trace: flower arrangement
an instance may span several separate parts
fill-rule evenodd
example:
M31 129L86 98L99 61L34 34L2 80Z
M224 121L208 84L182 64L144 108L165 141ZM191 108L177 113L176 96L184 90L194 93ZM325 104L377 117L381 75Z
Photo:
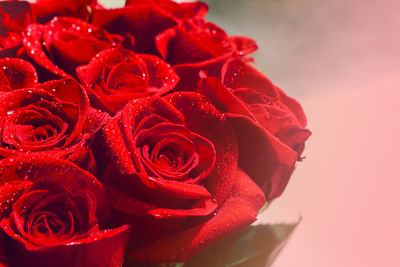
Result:
M300 105L254 68L248 55L258 49L254 40L240 36L230 36L221 28L205 19L208 7L202 2L177 3L170 0L128 0L123 8L107 9L92 0L57 1L53 0L37 0L34 4L23 1L0 1L0 265L13 266L235 266L262 258L262 262L272 261L276 250L286 238L273 234L283 225L251 227L261 209L282 194L311 133L306 127L306 118Z

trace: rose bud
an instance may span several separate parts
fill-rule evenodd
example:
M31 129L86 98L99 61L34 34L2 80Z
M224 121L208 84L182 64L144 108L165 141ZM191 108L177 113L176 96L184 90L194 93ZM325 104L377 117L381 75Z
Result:
M205 78L201 79L197 91L209 97L217 108L226 114L240 114L252 120L274 135L280 140L298 153L298 159L301 159L301 154L304 149L306 139L312 134L306 127L307 120L302 108L297 101L289 97L260 72L248 64L238 59L230 59L223 67L221 73L221 78L222 82L213 77Z
M51 21L44 25L38 24L30 24L23 32L23 44L27 52L28 56L32 58L35 62L44 68L57 75L63 77L74 76L76 67L88 63L95 54L104 49L118 46L122 41L122 37L116 35L110 34L103 29L75 18L67 17L54 17Z
M136 54L131 51L120 48L111 48L100 52L93 58L88 65L81 66L77 68L77 75L87 90L92 106L101 110L114 114L125 106L130 100L153 95L162 95L173 89L179 80L172 67L159 58L155 56L144 54Z
M41 153L73 161L85 169L90 159L90 151L89 147L91 138L103 124L108 115L90 107L87 95L79 83L71 79L64 79L51 81L29 88L14 90L0 95L0 135L1 141L0 158L29 153Z
M38 77L35 68L28 62L24 60L16 58L2 58L0 61L0 92L6 92L22 88L28 88L35 87L38 83Z
M244 37L231 37L226 34L224 30L213 24L200 19L191 19L161 33L156 38L156 46L163 59L174 67L175 71L181 79L179 84L177 90L195 90L199 77L200 69L210 75L218 75L222 66L228 59L234 57L241 57L257 50L257 45L252 39Z
M254 162L243 166L255 173L263 171L265 196L270 200L281 194L287 182L287 177L280 174L291 170L296 160L296 153L272 136L259 135L250 124L247 133L235 132L233 126L205 97L193 92L180 92L168 95L162 98L155 96L131 101L105 125L94 145L94 152L101 179L105 185L110 198L113 212L112 219L118 224L129 223L134 225L130 255L135 261L152 262L183 262L193 255L254 221L260 208L265 202L264 193L238 165L242 157L254 158ZM264 160L260 169L258 154L245 154L252 150L260 152L260 157Z
M54 267L91 266L95 267L122 266L124 255L129 238L129 229L127 225L112 229L103 228L109 217L109 207L103 187L91 174L78 168L75 164L43 155L26 155L0 160L0 204L1 209L0 218L1 233L6 236L3 240L5 247L6 261L12 266L45 266Z

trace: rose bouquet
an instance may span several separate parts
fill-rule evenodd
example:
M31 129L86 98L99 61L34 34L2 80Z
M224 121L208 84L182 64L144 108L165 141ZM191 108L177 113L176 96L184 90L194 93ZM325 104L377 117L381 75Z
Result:
M128 0L123 8L106 9L94 0L37 0L34 4L23 1L0 1L0 265L8 266L260 266L272 261L293 226L273 225L248 226L256 220L259 211L282 193L304 148L305 141L310 135L301 106L250 65L252 59L246 56L258 48L251 38L229 35L216 25L204 20L208 7L202 2L178 3L168 0Z

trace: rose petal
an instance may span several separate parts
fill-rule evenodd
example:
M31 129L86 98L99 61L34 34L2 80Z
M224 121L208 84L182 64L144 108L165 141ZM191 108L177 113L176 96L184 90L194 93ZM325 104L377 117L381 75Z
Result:
M228 112L242 114L246 115L256 120L266 129L279 138L283 142L298 152L299 160L304 147L305 140L312 134L309 130L305 129L307 122L303 109L297 101L289 97L262 74L248 64L240 60L232 59L225 64L221 72L221 78L225 86L233 90L224 89L219 84L216 88L219 92L220 96L215 95L213 99L217 98L224 102L225 107ZM226 95L232 95L229 97L235 101L232 102L228 101L222 97ZM211 90L206 88L210 95ZM239 106L245 107L239 110Z
M19 1L2 1L0 4L0 16L2 28L1 26L0 31L0 36L4 36L6 32L21 32L26 26L34 21L34 17L29 3L23 1L17 2Z
M24 191L32 185L32 182L28 181L16 181L8 182L7 179L4 179L1 184L0 187L0 220L5 217L8 216L12 209L12 205L19 197ZM3 171L1 168L0 170Z
M2 58L0 61L0 84L4 84L4 80L3 82L2 79L7 79L8 89L0 85L0 91L6 91L13 90L21 88L28 88L36 86L38 83L38 77L36 71L32 65L28 62L24 60L15 58Z
M57 183L77 192L93 192L97 201L97 216L102 221L100 224L104 223L108 216L108 205L101 184L94 176L68 161L57 159L45 154L28 154L6 159L0 161L0 170L2 170L0 177L1 180L9 182L14 181L28 180L34 183L38 181L52 181L53 183ZM8 180L4 180L3 177L7 177Z
M135 216L144 217L149 216L153 217L157 219L174 218L197 216L206 216L212 213L217 207L216 203L209 198L199 200L198 204L192 208L184 209L173 209L163 208L140 200L133 197L129 196L123 192L110 188L108 188L108 195L111 200L111 204L114 209L125 214L129 216Z
M44 51L42 44L45 30L45 26L38 24L30 24L22 33L23 38L22 42L29 57L30 57L37 63L44 68L57 75L61 77L69 77L70 75L66 73L52 62L49 58Z
M42 24L46 23L56 16L64 16L75 17L86 20L89 19L90 13L88 8L93 8L96 4L97 0L74 0L70 1L46 0L36 0L35 3L31 3L31 6L35 13L37 17L37 21Z
M149 86L157 89L157 95L161 95L165 94L174 88L180 79L178 75L174 72L173 68L162 60L155 56L143 54L140 54L140 56L144 61L146 63L149 74Z
M7 249L6 236L1 230L0 232L0 267L5 267L10 266L8 260Z
M156 45L158 50L164 59L169 63L174 66L175 71L181 79L175 90L178 91L190 91L195 89L199 80L199 72L202 71L211 76L218 76L223 65L229 58L235 56L236 50L234 45L224 31L215 25L210 23L206 23L201 20L191 20L190 23L184 24L168 29L156 36Z
M45 247L35 250L27 250L18 243L15 239L10 240L9 245L10 254L8 255L12 262L16 266L21 266L44 267L63 266L67 267L74 266L85 266L98 267L121 266L123 261L125 252L129 238L129 234L130 230L129 226L125 225L111 230L104 230L84 239L79 240L63 245Z
M72 79L61 79L63 80L51 81L47 82L39 85L38 87L49 92L53 94L61 100L68 103L72 103L79 106L79 112L77 120L75 123L73 131L69 134L69 140L63 146L68 146L72 142L73 142L75 137L81 135L89 108L89 103L88 98L84 90L81 85Z
M84 83L90 97L93 106L114 114L125 106L128 101L146 96L155 95L162 95L173 89L179 80L179 78L171 67L160 59L154 56L141 54L137 55L128 50L115 48L102 51L92 58L88 65L77 67L77 74L80 80ZM109 82L120 79L131 77L131 81L125 79L123 88L115 88Z
M239 170L231 177L233 184L229 191L228 197L220 207L213 217L209 218L207 222L170 235L169 236L146 245L138 247L132 250L129 255L134 259L139 261L159 263L168 262L182 262L195 254L236 231L256 220L259 208L266 202L262 192L247 176L244 172Z
M284 190L294 169L297 156L296 152L281 142L274 136L252 120L244 116L236 114L226 114L227 117L234 129L239 142L239 165L264 192L268 202L280 196Z
M195 18L204 18L208 10L207 4L200 2L189 2L177 3L173 1L169 0L155 0L157 1L151 0L127 0L125 6L134 5L147 5L157 7L162 9L172 14L178 18L182 19Z
M232 42L235 44L238 55L242 56L255 52L258 48L257 43L252 39L247 37L239 36L233 36L235 37L231 37Z
M92 23L97 26L105 28L108 31L117 34L124 35L126 32L135 37L135 53L146 53L150 54L154 53L155 49L154 39L157 34L168 28L172 27L178 23L177 19L170 14L156 7L141 5L136 6L127 6L123 8L119 8L110 10L96 9L93 13L93 19Z

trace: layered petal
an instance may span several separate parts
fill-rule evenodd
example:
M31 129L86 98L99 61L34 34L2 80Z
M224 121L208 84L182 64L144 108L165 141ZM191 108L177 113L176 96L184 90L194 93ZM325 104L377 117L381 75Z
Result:
M201 19L191 19L161 33L156 38L156 45L159 52L162 56L164 60L174 66L176 72L181 77L181 81L178 85L178 90L195 90L199 77L199 72L202 71L211 76L218 76L223 65L228 59L232 58L245 56L257 49L257 45L252 39L238 36L236 37L229 37L226 32L214 24L205 21Z
M17 52L21 45L21 33L24 29L24 28L35 20L34 14L32 12L31 7L29 3L24 1L1 1L0 4L0 56L5 57L9 56L10 57L15 56Z
M0 155L2 158L29 153L43 153L41 152L51 153L54 157L67 158L77 163L83 168L90 152L88 147L90 139L100 127L103 121L107 119L107 115L90 107L87 95L84 90L78 83L71 79L63 79L44 83L32 88L19 89L4 93L0 96L0 100L3 104L0 108L0 132L1 142Z
M1 220L0 225L5 236L4 241L7 245L7 260L14 266L118 266L122 264L129 237L129 226L123 226L108 230L101 230L107 221L109 214L109 206L102 186L91 174L80 169L75 165L67 161L59 160L43 155L34 155L32 156L21 156L0 161L1 177L0 191L9 193L3 195L2 204L13 203L9 207L11 214ZM14 194L9 194L10 190L14 191Z
M92 106L113 114L120 110L131 100L146 96L157 95L162 95L173 89L178 82L179 78L171 67L161 59L155 56L143 54L136 54L131 51L119 48L113 48L104 50L93 57L88 65L81 66L77 68L77 75L86 87L88 94L91 99Z
M27 52L28 56L32 58L35 62L44 68L57 75L63 77L74 76L76 67L80 65L87 64L93 56L102 50L116 46L122 42L122 37L110 34L103 29L75 18L67 17L54 17L51 21L44 25L38 24L31 24L23 31L23 44Z
M28 62L24 60L16 58L2 58L0 61L0 92L5 92L22 88L28 88L35 87L38 83L38 77L35 68Z
M107 186L112 207L114 224L129 223L136 226L132 229L133 241L131 245L131 255L135 260L154 262L171 262L184 259L207 247L231 232L254 221L258 210L265 201L263 192L238 166L239 159L238 146L234 130L226 119L207 99L196 93L181 92L168 95L163 98L154 96L130 101L127 106L106 124L101 133L101 137L96 142L95 155L101 166L105 165L104 169L100 169L102 180ZM176 244L165 247L157 245L164 240L177 240ZM241 194L240 189L248 193ZM196 231L199 236L192 236ZM225 225L229 220L230 226ZM239 211L239 207L246 209Z
M132 49L137 53L155 54L155 39L156 35L167 29L176 25L179 21L172 15L156 6L143 4L144 5L125 6L127 7L108 10L104 9L96 9L93 13L93 25L103 28L112 33L121 35L130 40L128 48ZM134 45L132 44L132 40L134 40Z
M86 21L90 18L90 14L91 10L96 6L98 0L78 0L68 1L46 0L37 0L33 3L31 3L31 6L36 15L37 21L42 24L49 22L52 18L60 16L76 17Z
M147 0L143 1L137 0L127 0L125 6L141 6L146 5L160 8L170 13L176 17L180 19L197 18L203 18L207 15L208 8L207 4L199 1L193 2L185 2L179 3L169 0Z

